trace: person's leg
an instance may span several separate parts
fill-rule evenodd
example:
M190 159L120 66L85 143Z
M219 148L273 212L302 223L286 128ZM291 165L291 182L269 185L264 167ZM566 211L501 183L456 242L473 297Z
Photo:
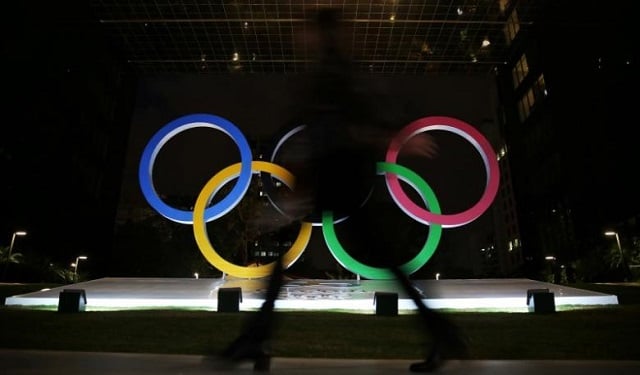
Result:
M262 305L260 310L252 315L241 333L222 353L222 357L235 362L246 360L254 361L254 370L259 371L268 371L270 366L270 355L268 347L275 324L275 316L274 312L275 302L278 296L283 283L283 272L282 257L279 257L269 280L265 296L265 300Z
M429 372L436 371L447 357L456 356L466 356L467 346L459 329L444 315L428 307L423 301L424 297L419 290L414 287L409 278L398 266L403 262L402 252L393 236L388 235L387 218L375 218L378 216L375 211L380 209L380 201L375 204L365 206L361 212L355 219L358 219L360 224L351 227L354 235L358 236L358 241L365 246L367 259L376 266L388 268L402 288L415 304L417 309L420 323L431 337L433 344L425 349L425 360L411 365L410 370L414 372Z
M434 310L427 307L422 300L422 297L418 291L412 284L407 276L396 266L389 267L405 291L413 301L418 309L421 320L427 330L432 336L433 343L431 348L426 355L425 361L415 363L410 366L410 370L414 372L431 372L435 371L442 365L444 360L450 356L467 356L467 345L461 333L457 327L443 315Z

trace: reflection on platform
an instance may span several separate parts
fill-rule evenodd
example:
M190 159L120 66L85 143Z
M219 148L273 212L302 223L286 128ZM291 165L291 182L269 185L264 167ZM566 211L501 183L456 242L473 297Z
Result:
M255 310L261 306L268 279L204 278L103 278L16 296L8 297L4 304L11 306L57 308L60 293L65 289L83 289L86 293L86 310L101 310L185 308L209 310L216 310L218 290L222 288L241 288L240 310L245 311ZM527 289L547 289L554 294L555 304L559 309L570 307L593 307L618 304L617 296L527 279L462 279L442 280L412 280L413 285L421 294L425 303L431 308L471 310L476 309L490 309L494 311L528 311ZM400 312L409 313L417 308L394 280L355 280L295 279L285 282L275 308L286 310L332 310L367 313L375 312L374 297L375 292L398 292L398 308Z

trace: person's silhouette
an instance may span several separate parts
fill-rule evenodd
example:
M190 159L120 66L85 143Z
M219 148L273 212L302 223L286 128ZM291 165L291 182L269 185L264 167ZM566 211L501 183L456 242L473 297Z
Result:
M306 126L298 140L296 159L302 164L296 171L296 184L294 192L283 206L292 218L304 220L327 211L333 212L334 217L350 215L359 210L371 191L376 175L376 161L380 152L387 146L394 129L376 117L367 96L367 90L355 84L350 62L341 48L341 23L339 10L330 8L318 10L306 44L313 47L317 64L313 79L297 108L298 112L293 121ZM372 238L372 233L381 233L371 215L360 215L360 224L351 226L350 237L360 244L369 260L390 269L404 290L416 304L421 320L435 343L427 352L425 360L411 365L410 370L417 372L435 371L452 349L460 350L466 347L456 327L440 314L427 307L407 276L399 268L396 256L384 242ZM270 340L274 319L274 304L283 281L282 263L278 261L270 280L263 307L253 316L240 336L223 352L223 356L232 360L254 360L256 370L267 370L269 366L269 354L264 345ZM433 158L437 152L437 146L431 137L422 134L412 138L411 142L403 147L404 151Z

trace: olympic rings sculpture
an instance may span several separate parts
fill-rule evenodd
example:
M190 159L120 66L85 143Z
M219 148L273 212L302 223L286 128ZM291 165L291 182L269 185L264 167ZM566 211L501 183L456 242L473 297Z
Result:
M248 190L253 174L261 174L264 182L274 178L290 188L294 188L295 178L292 173L275 163L276 153L288 138L305 128L303 124L285 134L276 144L269 162L253 160L252 152L244 135L232 122L213 114L191 114L173 120L160 129L150 140L143 151L138 170L139 182L143 195L152 208L167 219L183 224L191 224L200 251L209 263L226 274L244 278L257 278L269 276L276 262L258 266L240 266L227 261L212 247L207 231L206 223L216 220L226 214L238 204ZM405 274L412 274L425 265L435 252L444 228L458 227L474 221L488 209L497 193L500 179L497 157L487 139L472 126L456 118L441 116L432 116L418 119L401 129L391 141L384 160L376 165L377 173L384 176L386 185L393 200L408 216L421 223L429 225L428 238L418 254L400 267ZM416 134L435 130L444 130L461 136L473 146L482 158L487 176L484 191L477 203L465 211L452 214L442 214L438 201L432 189L419 175L407 168L396 163L401 148ZM240 152L240 162L231 165L216 173L203 187L196 200L193 211L179 210L168 205L158 196L153 183L153 168L156 157L164 145L173 137L184 131L199 127L210 128L223 132L234 141ZM313 226L321 226L325 242L332 255L342 267L367 279L393 279L393 275L388 269L369 266L353 258L341 244L335 230L335 225L349 218L346 217L334 218L332 212L323 212L319 218L301 223L298 235L291 246L283 256L283 267L287 268L294 264L304 251L310 239ZM412 201L401 187L401 179L417 192L422 199L426 209ZM209 207L216 193L226 184L233 180L235 184L227 195ZM278 211L283 212L271 198L267 190L267 196ZM266 181L263 173L270 176Z

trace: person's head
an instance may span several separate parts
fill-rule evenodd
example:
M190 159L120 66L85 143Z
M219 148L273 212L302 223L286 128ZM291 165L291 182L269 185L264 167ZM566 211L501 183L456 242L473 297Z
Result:
M337 29L339 27L339 23L341 19L341 14L339 10L335 8L320 8L317 12L314 17L314 21L317 26L322 29L329 30Z
M307 30L306 40L308 45L316 56L316 58L320 58L332 55L342 55L344 51L345 35L341 12L338 8L324 7L317 10L310 19L311 25Z

